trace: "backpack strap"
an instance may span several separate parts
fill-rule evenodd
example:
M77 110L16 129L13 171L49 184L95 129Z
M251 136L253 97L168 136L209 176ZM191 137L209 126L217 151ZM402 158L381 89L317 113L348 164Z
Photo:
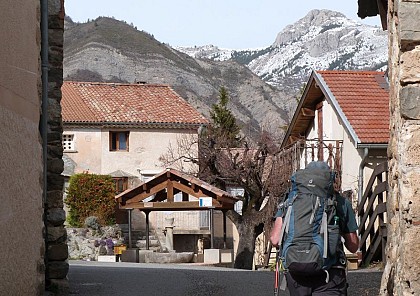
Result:
M284 233L288 233L289 232L290 216L291 218L292 205L297 196L296 194L290 201L288 201L287 209L285 217L284 217L282 226L279 239L279 244L281 245L283 242Z
M328 258L328 248L329 244L328 239L328 226L336 213L336 196L334 192L334 185L335 173L332 171L330 175L330 179L329 184L328 193L324 200L324 209L322 219L321 221L320 234L323 234L324 243L323 250L323 258L326 259Z
M325 260L328 256L328 221L327 212L324 210L322 217L320 230L320 234L323 234L324 243L323 250L323 257Z

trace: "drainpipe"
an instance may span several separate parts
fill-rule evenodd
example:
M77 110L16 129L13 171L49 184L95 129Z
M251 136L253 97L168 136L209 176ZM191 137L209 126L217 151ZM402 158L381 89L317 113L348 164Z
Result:
M364 173L364 169L368 155L369 150L366 146L364 149L364 153L363 157L359 166L358 188L358 205L359 205L362 199L363 195L363 189L364 183L363 185Z
M47 157L48 113L48 75L49 65L48 54L49 50L48 39L48 0L40 0L41 12L41 22L40 26L41 34L41 67L42 91L41 98L42 102L41 109L42 110L40 126L40 131L42 139L43 174L43 196L44 216L43 214L44 224L45 256L44 258L46 275L48 275L48 247L47 218Z

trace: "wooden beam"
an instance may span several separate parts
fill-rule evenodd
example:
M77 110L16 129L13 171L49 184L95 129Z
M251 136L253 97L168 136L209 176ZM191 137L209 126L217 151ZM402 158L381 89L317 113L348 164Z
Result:
M315 117L315 111L311 109L307 108L301 108L301 112L304 117Z
M189 196L186 192L182 192L182 201L189 201Z
M201 197L206 196L197 186L195 191L190 187L180 183L174 181L173 186L176 188L188 194L198 198ZM198 189L200 190L197 190Z
M299 136L294 135L290 135L289 138L290 144L291 144L298 141L298 140L302 138Z
M137 195L132 198L126 200L126 203L139 202L148 197L159 192L160 191L166 188L166 183L161 183L151 188L146 192L143 192Z
M168 179L166 183L168 184L166 184L167 190L167 198L168 202L173 202L174 200L174 188L173 184L177 182L174 182L169 179Z
M199 201L189 201L187 202L148 202L128 203L124 206L120 205L119 208L122 209L132 209L149 210L154 211L175 210L173 211L180 210L207 210L208 208L199 206ZM233 209L233 205L223 205L218 203L214 199L215 203L212 204L215 206L215 209Z
M217 201L224 203L228 203L232 204L236 203L237 200L236 199L232 199L228 197L224 196L218 196L216 197Z

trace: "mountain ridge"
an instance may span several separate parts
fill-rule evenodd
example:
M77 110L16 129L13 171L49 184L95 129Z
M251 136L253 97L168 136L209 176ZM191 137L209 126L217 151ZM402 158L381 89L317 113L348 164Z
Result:
M311 10L307 15L296 22L287 26L278 33L273 43L265 48L246 50L239 50L219 49L215 46L206 46L193 48L189 47L184 48L180 47L175 48L191 56L203 59L220 60L233 59L245 65L266 82L281 89L291 90L302 85L312 70L342 70L346 69L359 70L385 70L387 63L387 34L378 27L362 24L347 18L342 13L329 10Z

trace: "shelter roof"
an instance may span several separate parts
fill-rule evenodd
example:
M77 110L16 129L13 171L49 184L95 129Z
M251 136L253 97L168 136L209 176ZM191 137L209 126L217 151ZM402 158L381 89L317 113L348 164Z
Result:
M222 210L229 210L234 208L234 205L238 198L234 197L228 193L197 178L178 171L174 169L167 169L149 180L131 189L126 190L115 197L119 205L120 209L136 209L155 211L166 210L204 210L211 208ZM211 205L207 206L200 205L200 198L207 198L211 198ZM180 192L182 193L182 201L174 201L174 195Z

